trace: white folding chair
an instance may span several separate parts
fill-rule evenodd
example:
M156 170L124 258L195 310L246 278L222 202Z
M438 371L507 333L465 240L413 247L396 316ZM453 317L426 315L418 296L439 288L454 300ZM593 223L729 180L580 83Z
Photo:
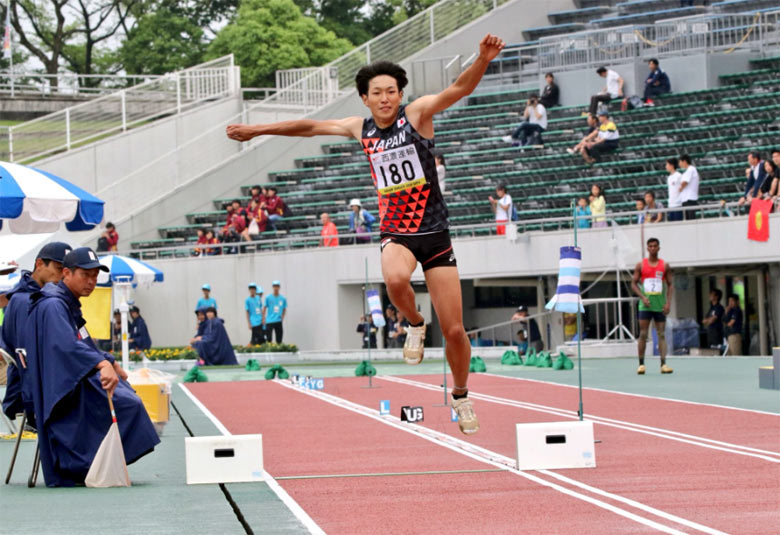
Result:
M18 428L14 431L17 435L13 452L5 480L5 484L9 484L13 471L26 422L26 415L23 411L21 423ZM33 467L30 475L28 479L28 487L34 487L37 481L37 477L40 463L40 452L38 444L36 442L36 451L34 457ZM11 366L17 367L17 363L4 349L0 348L0 357L8 364L9 370ZM13 429L13 425L3 413L3 418L10 424L9 428Z

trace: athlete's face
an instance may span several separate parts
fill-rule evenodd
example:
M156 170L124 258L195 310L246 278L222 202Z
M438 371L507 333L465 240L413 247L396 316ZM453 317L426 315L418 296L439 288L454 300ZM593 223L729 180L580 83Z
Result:
M372 115L377 123L381 126L386 126L392 123L395 119L403 96L403 92L399 91L397 82L394 77L387 75L380 75L373 78L369 81L368 94L362 96L363 102L371 111Z
M647 244L647 250L648 252L650 257L655 257L657 256L660 249L660 246L658 242L654 241Z

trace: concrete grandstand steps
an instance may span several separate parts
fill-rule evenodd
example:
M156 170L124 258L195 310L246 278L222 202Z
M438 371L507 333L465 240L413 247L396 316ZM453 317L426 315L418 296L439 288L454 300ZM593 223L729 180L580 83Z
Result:
M574 5L578 8L583 9L593 7L605 6L606 7L615 6L618 0L574 0Z
M553 25L557 25L571 23L586 23L593 19L604 17L616 13L613 8L606 6L595 6L591 7L548 13L548 18Z
M622 15L591 20L590 25L600 28L604 28L636 24L642 24L651 23L659 20L700 15L706 13L706 8L697 6L692 7L680 7L669 9L660 9L652 11L644 11ZM646 0L650 2L655 0Z
M768 81L780 79L780 68L772 67L768 67L766 68L756 69L749 71L720 75L719 79L721 83L738 84L749 84L760 81Z
M749 12L763 9L764 8L778 8L777 0L726 0L712 3L713 8L720 12Z
M750 64L751 68L760 69L780 69L780 55L770 56L770 57L754 59L750 60Z

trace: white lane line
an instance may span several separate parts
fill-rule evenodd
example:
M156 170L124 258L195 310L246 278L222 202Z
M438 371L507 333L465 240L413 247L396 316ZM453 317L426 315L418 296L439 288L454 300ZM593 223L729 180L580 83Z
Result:
M734 454L752 457L780 464L780 452L768 451L687 434L660 428L656 428L639 424L606 418L591 414L586 414L585 419L602 425L649 435ZM547 413L573 419L578 419L578 412L505 398L469 391L470 397L484 401L520 408L533 411ZM441 392L441 387L435 385L392 376L378 376L379 379L434 391Z
M598 499L565 487L515 468L516 461L510 458L426 427L401 423L398 417L388 415L380 416L378 411L336 396L320 391L304 390L283 381L274 380L279 385L316 398L336 406L371 418L384 424L409 433L484 463L507 469L507 471L562 493L597 506L641 524L648 526L661 532L678 535L686 533L675 528L661 524L653 520L636 514ZM617 501L621 501L645 512L710 535L728 535L725 533L629 499L598 489L556 474L556 478L582 488L593 489L593 492Z
M263 473L265 481L269 487L293 514L306 528L312 535L327 535L308 514L276 481L265 469ZM224 435L233 435L206 406L183 384L179 382L179 385L183 391L203 413L217 428Z
M584 390L590 390L628 396L681 403L701 406L718 408L752 413L780 417L780 414L766 411L708 403L685 400L626 392L622 391L599 388L590 387L583 387ZM526 381L557 386L561 387L578 389L578 385L572 385L541 380L497 374L486 372L480 374L482 375L502 378L520 381Z

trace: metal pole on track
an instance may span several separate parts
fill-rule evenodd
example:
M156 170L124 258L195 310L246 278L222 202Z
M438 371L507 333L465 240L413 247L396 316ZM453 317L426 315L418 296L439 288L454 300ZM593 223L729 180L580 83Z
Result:
M582 393L582 376L581 353L581 340L582 336L581 313L579 306L577 307L577 348L578 386L579 402L578 413L580 421L582 421L584 417ZM573 221L574 223L574 246L578 247L576 210L574 200L571 203Z
M448 400L447 393L448 395L447 380L447 370L446 347L446 341L442 331L443 369L443 403L434 405L435 406L448 406Z

